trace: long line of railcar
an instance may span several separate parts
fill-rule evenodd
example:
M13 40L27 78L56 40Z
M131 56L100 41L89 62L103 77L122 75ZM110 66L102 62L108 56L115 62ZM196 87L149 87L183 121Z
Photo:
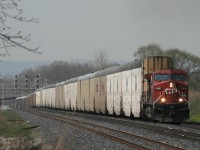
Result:
M38 89L35 93L23 98L22 102L28 101L28 106L45 107L56 109L63 109L77 111L84 111L104 114L130 116L136 117L149 118L161 121L183 121L189 118L189 111L188 106L189 102L188 97L188 90L187 73L181 70L174 70L172 61L169 57L163 56L153 56L145 58L144 60L136 60L122 65L109 68L75 78L59 83ZM20 106L20 97L17 101Z

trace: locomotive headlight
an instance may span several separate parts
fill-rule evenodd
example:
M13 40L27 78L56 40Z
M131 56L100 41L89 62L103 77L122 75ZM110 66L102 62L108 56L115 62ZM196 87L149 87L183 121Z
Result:
M179 102L183 102L183 98L179 98L179 100L178 98Z
M170 83L170 88L174 87L173 86L173 83L171 81Z
M161 103L165 103L166 99L165 98L161 98Z

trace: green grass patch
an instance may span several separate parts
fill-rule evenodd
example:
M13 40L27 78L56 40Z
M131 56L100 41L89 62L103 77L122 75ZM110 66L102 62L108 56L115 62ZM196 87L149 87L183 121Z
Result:
M189 121L196 122L200 122L200 94L199 92L191 91L190 94L190 117Z
M196 122L200 122L200 102L194 101L196 102L191 102L190 107L190 117L189 121Z
M7 137L24 137L31 138L31 130L28 130L32 128L30 127L29 127L27 123L15 114L14 112L10 111L0 111L0 136Z

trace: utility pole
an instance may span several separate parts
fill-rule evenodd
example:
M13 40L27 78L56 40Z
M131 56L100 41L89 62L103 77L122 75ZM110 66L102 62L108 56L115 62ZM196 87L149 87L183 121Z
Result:
M4 101L3 99L4 97L3 91L4 92L3 86L3 82L2 85L2 101L1 105L3 109Z

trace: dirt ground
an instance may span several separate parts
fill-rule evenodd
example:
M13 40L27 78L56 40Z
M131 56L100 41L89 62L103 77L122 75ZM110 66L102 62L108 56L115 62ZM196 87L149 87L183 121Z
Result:
M38 137L38 139L31 140L33 139L17 138L19 137L13 138L9 138L1 137L0 135L0 150L20 150L18 149L23 150L40 149L41 145L41 143L40 145L41 141Z
M63 148L63 143L61 141L63 140L58 139L57 143L55 143L57 144L52 146L50 145L42 144L42 140L40 138L36 138L33 140L34 139L17 138L9 138L1 137L0 135L0 150L62 150Z

